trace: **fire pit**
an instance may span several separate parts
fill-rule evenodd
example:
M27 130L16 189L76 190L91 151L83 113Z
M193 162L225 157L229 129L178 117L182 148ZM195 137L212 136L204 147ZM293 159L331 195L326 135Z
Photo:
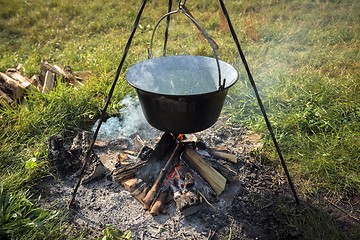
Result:
M236 155L218 151L213 151L207 148L203 142L192 139L187 139L185 135L173 135L168 133L164 133L154 149L149 151L149 148L145 147L138 156L142 159L132 162L121 162L113 172L113 180L121 184L126 189L152 214L156 215L165 212L165 204L171 200L174 200L178 209L182 214L187 215L197 211L198 207L202 207L203 203L210 205L217 200L217 197L225 190L225 186L228 181L232 182L235 178L236 173L225 167L218 161L212 161L206 160L198 153L202 151L219 159L224 159L228 162L237 163Z

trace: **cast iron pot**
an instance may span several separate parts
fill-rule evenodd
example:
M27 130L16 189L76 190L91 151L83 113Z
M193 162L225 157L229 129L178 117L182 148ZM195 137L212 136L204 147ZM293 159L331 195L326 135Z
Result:
M166 56L144 60L130 67L126 74L126 78L129 84L135 88L145 117L150 125L162 131L173 133L192 133L204 130L211 126L217 121L224 103L228 90L238 80L238 73L236 69L226 62L220 61L218 66L215 58L199 56ZM221 86L218 80L221 75L224 78Z

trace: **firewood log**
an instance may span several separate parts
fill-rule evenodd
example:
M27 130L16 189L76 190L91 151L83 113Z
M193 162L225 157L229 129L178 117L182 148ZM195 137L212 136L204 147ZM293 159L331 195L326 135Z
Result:
M22 87L23 88L25 89L29 87L31 84L30 80L25 76L22 75L17 69L13 68L8 68L5 73L10 77L15 80L19 82Z
M24 91L25 87L19 83L19 82L5 74L1 72L0 73L0 78L4 80L7 84L11 85L14 89L13 93L11 94L13 95L12 97L14 100L17 99L21 98L24 94L25 90Z
M10 105L12 105L14 102L15 101L11 99L6 93L1 90L0 91L0 100L2 99ZM1 100L0 103L1 105Z
M149 209L157 195L158 195L160 191L165 178L178 160L183 149L183 145L182 144L178 144L172 154L170 158L167 162L163 169L161 171L158 177L155 181L148 193L146 195L143 200L144 204L144 209Z
M32 84L34 86L40 91L42 91L43 87L43 81L41 81L41 79L39 75L33 75L29 80Z
M150 184L152 184L159 175L161 169L165 166L169 153L173 151L176 145L176 141L174 137L170 134L168 133L164 133L161 138L159 142L156 145L154 150L151 154L149 159L146 163L146 165L139 170L136 174L137 178L139 178Z
M165 203L168 193L168 191L163 191L165 192L161 192L159 196L155 201L153 205L151 207L150 214L154 215L158 215L166 212L164 207Z
M45 76L44 85L42 91L42 93L47 93L52 90L53 86L54 88L55 80L55 74L53 72L49 71L47 71Z
M218 197L223 191L224 191L226 182L226 178L223 176L206 162L194 149L187 147L185 147L185 149L182 154L181 157L187 164L198 172L202 178L207 181L210 186L212 187Z
M236 155L228 153L223 152L210 149L206 150L209 154L215 157L228 161L233 163L237 163L237 159Z

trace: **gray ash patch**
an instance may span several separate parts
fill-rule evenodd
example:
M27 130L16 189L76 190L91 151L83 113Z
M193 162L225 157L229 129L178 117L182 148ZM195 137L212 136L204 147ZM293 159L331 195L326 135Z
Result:
M225 124L221 120L208 130L194 134L197 139L201 139L210 147L226 148L230 152L237 155L238 163L230 165L237 173L237 180L232 183L228 183L224 191L213 205L214 209L204 203L199 210L193 214L185 216L176 211L176 207L173 201L169 202L167 206L167 213L159 216L153 216L143 209L143 205L139 202L117 183L111 180L111 169L108 165L115 164L118 159L118 153L126 150L134 152L134 156L139 153L143 145L154 146L160 135L148 140L142 139L135 135L131 136L127 139L97 142L94 152L107 168L107 172L102 177L81 185L76 197L75 207L71 215L70 224L79 229L88 229L90 232L87 238L96 239L104 228L108 225L124 230L131 230L134 239L219 239L228 238L231 231L232 239L271 239L283 238L285 233L273 213L276 207L277 198L284 198L288 191L285 180L273 168L262 165L250 156L250 151L259 146L259 136L247 131L243 127ZM66 207L78 177L76 172L66 178L58 179L51 178L41 183L42 198L41 205L48 208L57 209Z

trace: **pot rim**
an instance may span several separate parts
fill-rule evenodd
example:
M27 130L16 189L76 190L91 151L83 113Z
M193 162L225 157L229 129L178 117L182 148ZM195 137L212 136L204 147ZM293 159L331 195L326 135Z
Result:
M175 97L188 97L201 96L215 93L228 90L231 87L237 82L239 78L239 74L236 68L230 64L224 61L220 60L219 61L226 64L230 66L235 70L236 74L236 76L229 85L226 86L222 89L218 89L218 90L201 93L193 94L174 94L162 93L154 92L147 90L145 90L136 85L128 80L128 76L129 70L133 67L144 62L146 62L150 60L168 58L190 57L199 58L214 59L215 61L215 58L206 56L183 55L174 55L170 56L162 56L154 58L146 59L138 62L128 68L125 75L126 80L128 83L130 85L137 90L139 90L147 93L156 95L160 96Z

